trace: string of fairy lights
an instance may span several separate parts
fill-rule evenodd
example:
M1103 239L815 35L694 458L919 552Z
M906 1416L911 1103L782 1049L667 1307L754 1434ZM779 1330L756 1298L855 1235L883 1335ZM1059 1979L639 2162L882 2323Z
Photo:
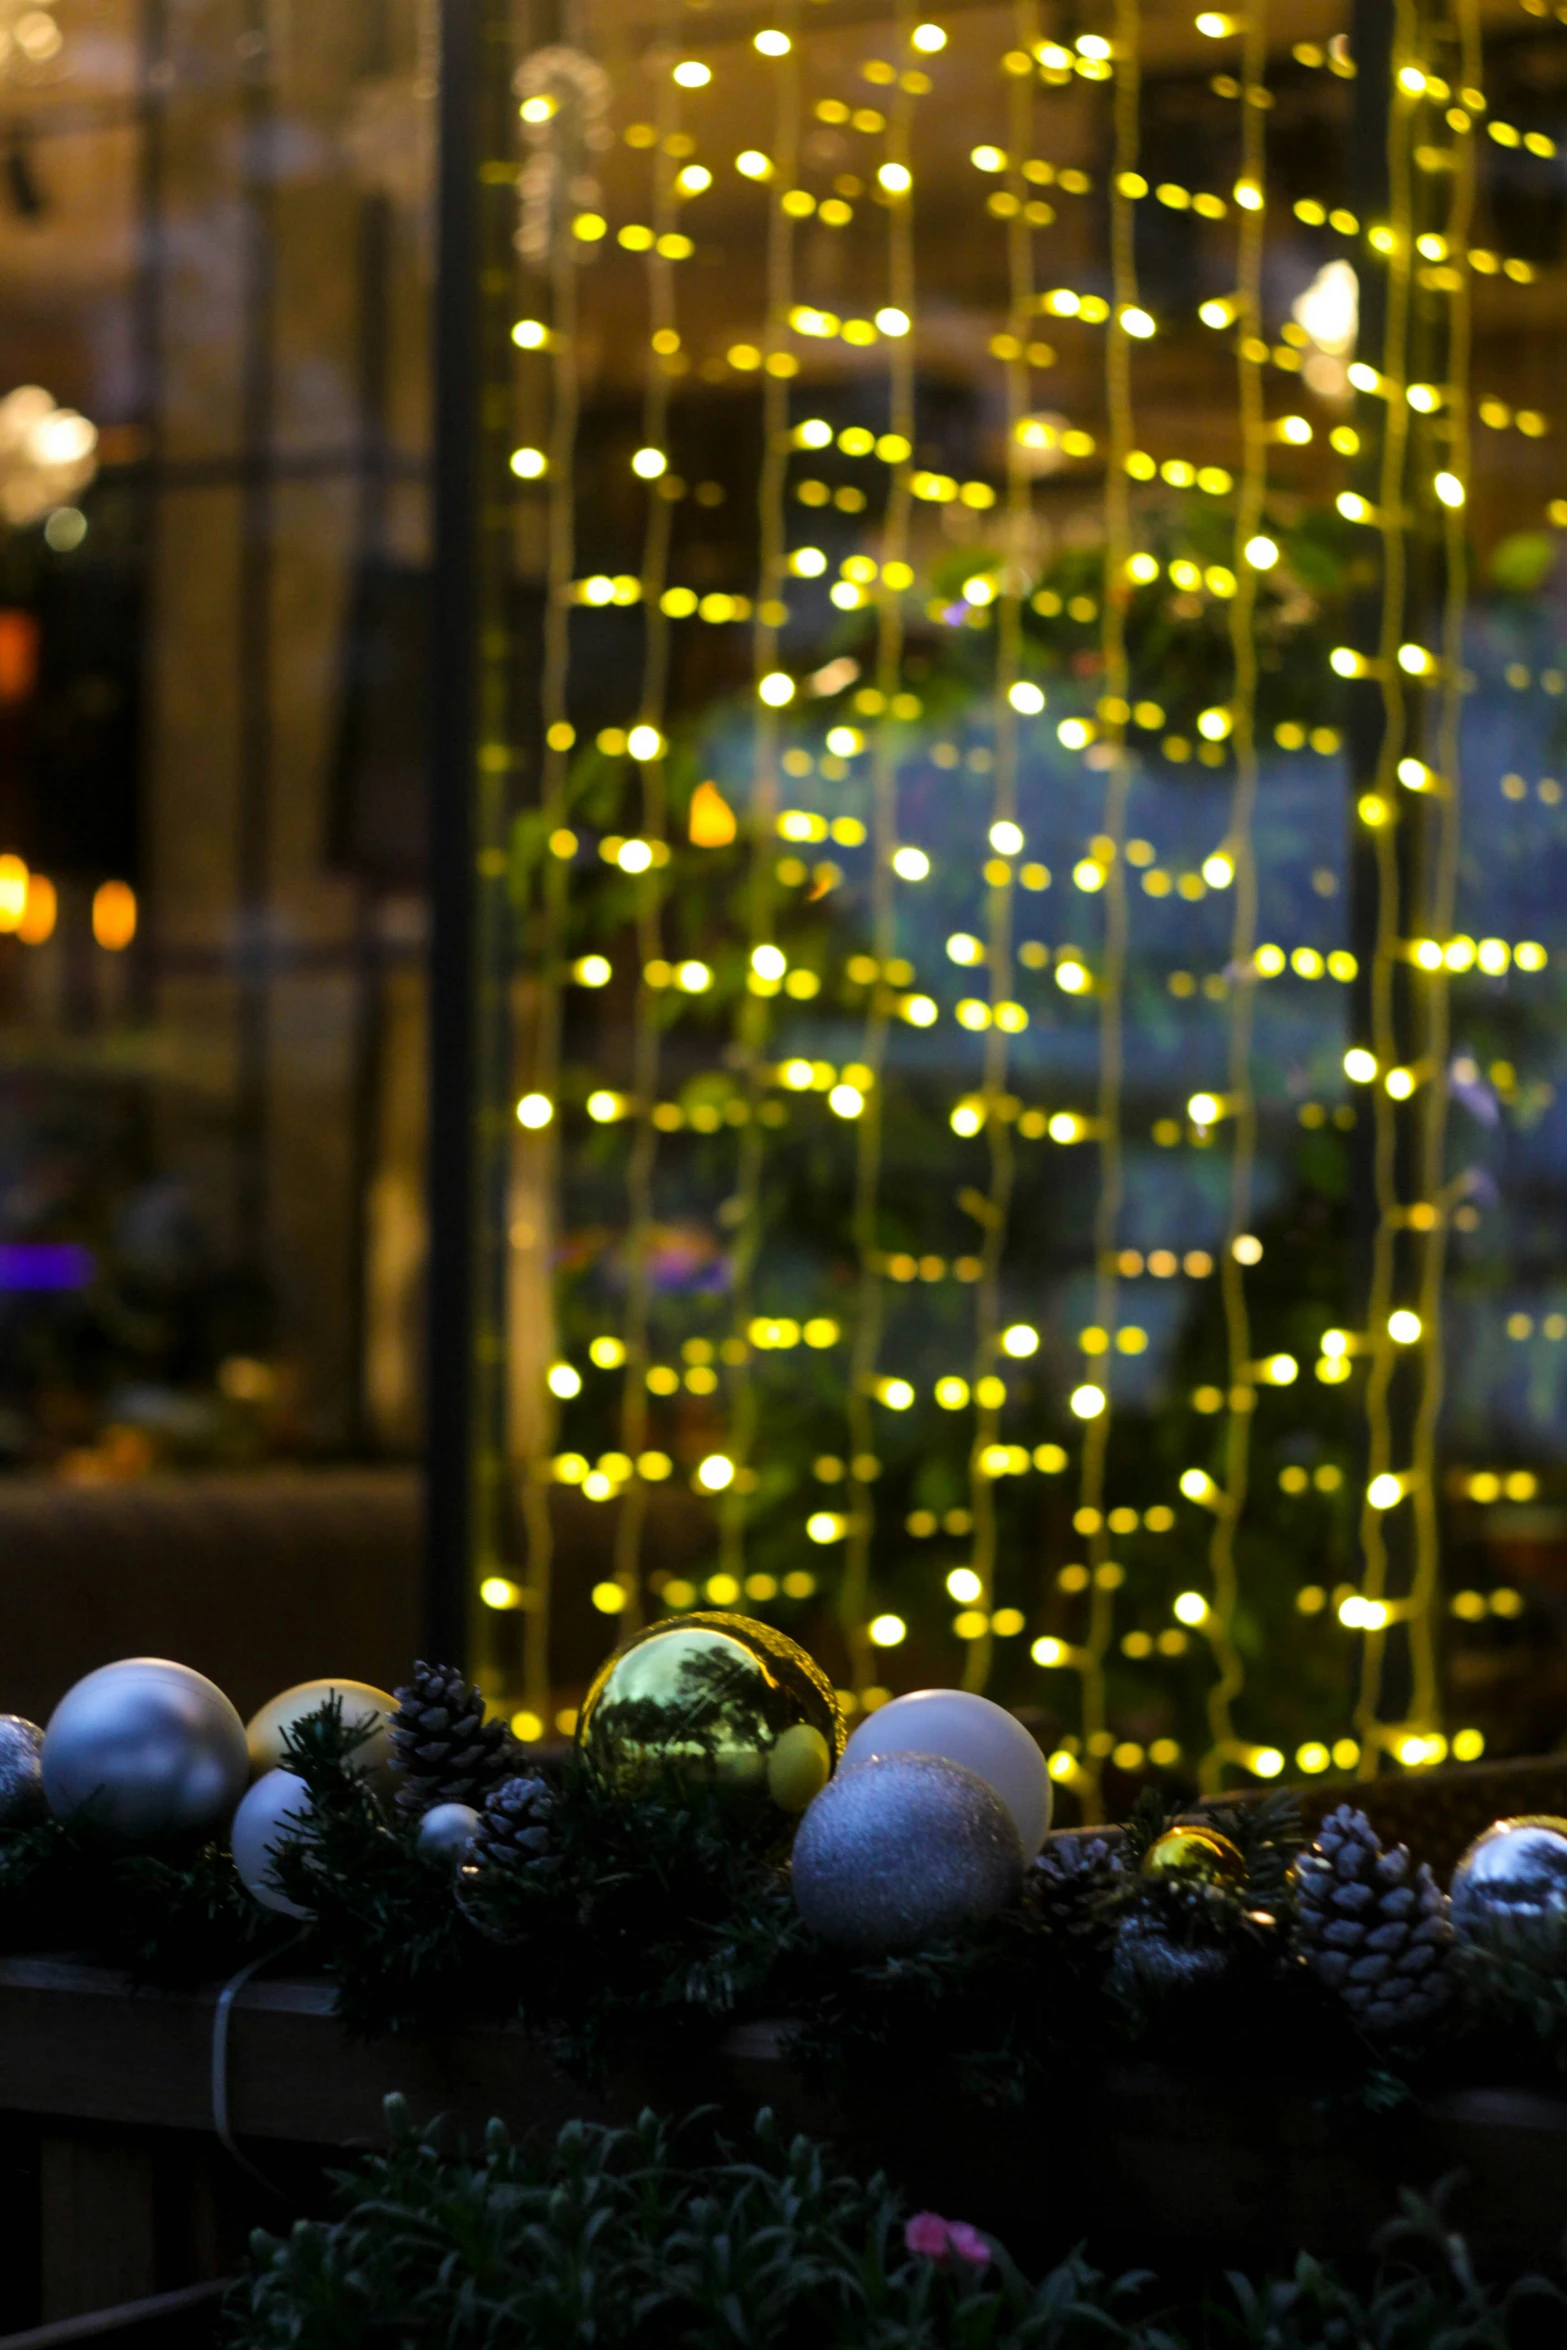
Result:
M837 1322L762 1312L763 1181L774 1107L813 1094L853 1127L855 1284L845 1379L844 1509L811 1512L812 1540L844 1543L837 1595L858 1703L877 1703L878 1652L904 1638L902 1618L873 1612L878 1410L912 1408L916 1388L880 1365L888 1283L955 1279L973 1288L971 1361L936 1383L935 1405L969 1414L966 1562L948 1578L968 1686L986 1685L995 1639L1024 1632L1025 1611L996 1607L1002 1477L1071 1469L1066 1447L1015 1441L1004 1370L1040 1345L1031 1324L1004 1324L1005 1249L1019 1144L1089 1145L1097 1156L1092 1319L1072 1393L1081 1563L1047 1572L1048 1608L1085 1602L1081 1639L1036 1638L1035 1662L1076 1674L1080 1725L1051 1761L1095 1815L1105 1763L1145 1756L1111 1721L1109 1669L1126 1573L1113 1554L1140 1518L1109 1492L1115 1358L1148 1343L1121 1312L1124 1282L1177 1274L1175 1251L1123 1249L1125 1008L1132 899L1234 890L1224 967L1168 974L1168 991L1225 1005L1226 1085L1154 1124L1155 1143L1229 1144L1228 1220L1218 1253L1186 1251L1186 1278L1219 1276L1228 1383L1193 1394L1198 1413L1222 1412L1221 1476L1188 1471L1180 1496L1210 1513L1207 1592L1179 1592L1165 1633L1133 1627L1118 1645L1134 1661L1210 1650L1208 1785L1235 1766L1275 1776L1284 1753L1239 1737L1238 1540L1247 1508L1257 1389L1297 1378L1293 1356L1255 1357L1247 1293L1257 1140L1251 1039L1260 984L1280 978L1362 980L1345 948L1257 941L1258 589L1279 553L1265 528L1271 452L1318 436L1310 417L1265 414L1267 374L1308 374L1316 339L1293 324L1272 344L1263 322L1267 25L1260 10L1219 28L1241 41L1242 163L1228 199L1142 176L1138 0L1116 0L1108 35L1041 41L1032 0L1017 0L1004 71L1005 143L971 155L1007 257L1007 320L992 342L1006 407L1001 483L937 474L917 460L914 117L947 35L900 10L896 20L876 108L824 99L815 112L874 141L886 236L884 302L872 319L840 318L796 283L801 223L848 228L855 203L801 191L802 61L796 14L775 9L752 43L771 80L769 147L736 160L766 201L765 316L724 358L760 392L759 553L753 594L699 593L671 573L670 396L682 344L675 289L694 242L677 223L714 176L681 132L681 94L713 81L705 60L661 66L644 222L615 233L645 264L649 350L635 469L646 493L642 558L636 573L574 576L581 249L611 234L602 213L560 205L546 261L530 273L549 319L519 321L513 340L547 360L549 428L512 461L545 495L548 566L543 677L545 831L521 1129L558 1181L562 987L606 982L607 957L565 957L573 860L569 673L571 613L639 606L645 635L636 725L598 736L625 775L637 830L598 846L633 882L638 970L627 1093L589 1092L588 1119L626 1124L624 1294L619 1332L592 1341L592 1364L621 1372L618 1454L559 1454L556 1412L582 1389L574 1365L549 1363L518 1472L529 1559L520 1601L526 1608L525 1719L548 1719L549 1480L619 1501L612 1578L593 1597L624 1633L643 1619L642 1549L651 1487L672 1473L649 1402L680 1387L725 1397L724 1436L693 1476L720 1516L719 1598L747 1590L747 1523L764 1456L754 1355L842 1343ZM1499 149L1539 139L1486 116L1473 0L1436 29L1398 0L1385 224L1302 199L1300 220L1363 239L1386 274L1386 319L1378 361L1345 368L1379 429L1334 424L1327 438L1348 463L1375 443L1375 482L1338 500L1381 548L1382 611L1376 647L1335 651L1337 674L1374 680L1382 711L1377 765L1359 805L1379 891L1367 1038L1345 1056L1345 1077L1372 1106L1377 1228L1361 1329L1325 1332L1316 1376L1332 1387L1363 1367L1368 1456L1361 1583L1333 1604L1362 1647L1354 1736L1300 1748L1302 1769L1430 1760L1443 1750L1435 1662L1440 1600L1436 1452L1445 1240L1460 1200L1446 1187L1444 1099L1451 980L1466 971L1544 970L1543 946L1455 935L1471 283L1528 282L1533 270L1473 245L1478 124ZM902 1259L882 1244L885 1070L894 1021L926 1029L948 1015L899 954L898 890L929 875L930 855L900 836L899 766L919 704L903 675L914 519L921 504L991 516L1001 552L963 586L970 624L995 629L989 814L980 934L953 932L947 959L986 967L988 985L950 1014L980 1041L981 1080L952 1107L953 1133L984 1141L988 1182L963 1193L976 1232L969 1256ZM671 881L666 704L674 630L693 622L750 626L753 654L744 984L736 999L727 1097L661 1102L661 1037L676 1000L711 988L712 966L667 955L663 916ZM1131 361L1159 325L1139 296L1135 219L1146 200L1237 228L1235 294L1203 305L1203 323L1234 338L1240 471L1137 447ZM1097 640L1100 685L1090 713L1043 721L1103 778L1100 827L1072 878L1103 920L1098 955L1014 941L1016 891L1051 887L1017 820L1023 742L1046 702L1024 673L1024 613L1030 607ZM796 465L827 446L879 466L872 553L845 557L831 600L874 615L873 683L815 763L794 742L796 683L782 650L790 579L820 577L827 558L789 546L791 504L873 513L867 494ZM655 1361L650 1265L660 1136L735 1126L735 1180L722 1217L731 1288L727 1340L687 1344L683 1372ZM808 1001L821 982L779 939L794 873L826 893L841 869L792 851L869 848L869 929L844 975L862 1010L854 1063L775 1056L775 998ZM1037 92L1081 81L1106 85L1110 295L1041 285L1035 241L1056 223L1051 197L1090 193L1091 174L1033 157ZM1130 598L1165 572L1178 595L1224 607L1233 677L1223 702L1177 724L1135 692L1126 638ZM1141 735L1173 763L1231 764L1228 829L1199 872L1173 874L1126 821ZM1066 603L1034 580L1032 490L1040 454L1103 469L1104 591ZM1009 1090L1023 973L1049 973L1064 996L1084 996L1098 1028L1092 1102L1024 1103ZM886 353L886 431L798 418L791 399L805 351L837 341ZM1103 433L1034 413L1040 318L1105 326ZM1155 482L1232 501L1235 553L1227 565L1161 560L1137 545L1136 491ZM1413 643L1410 509L1435 513L1445 556L1439 651ZM783 805L787 776L843 777L863 757L871 822ZM1412 383L1415 291L1448 304L1441 382ZM569 92L519 83L535 151L565 153ZM1421 911L1406 903L1397 823L1413 806L1435 843ZM1443 119L1455 134L1439 224L1415 158ZM1409 1641L1408 1707L1382 1719L1389 1633ZM1338 755L1339 730L1280 720L1275 748ZM1414 1362L1410 1465L1395 1462L1394 1382ZM1536 438L1543 414L1486 399L1479 421ZM1412 1535L1403 1584L1387 1544L1387 1512L1408 1497ZM1402 1123L1416 1136L1420 1199L1399 1197ZM734 813L708 783L710 836L715 843L735 837ZM1305 1102L1301 1124L1347 1123L1344 1104ZM1140 1514L1149 1533L1178 1521L1159 1503Z
M870 746L873 862L870 951L879 977L868 993L855 1090L862 1102L855 1124L853 1238L858 1274L847 1398L849 1523L839 1609L857 1694L877 1685L868 1617L877 1467L872 1409L884 1318L885 1257L881 1246L879 1198L884 1151L884 1102L888 1031L892 1000L880 977L896 959L895 859L898 853L898 727L890 714L902 687L904 632L901 579L907 570L915 409L913 335L909 332L889 338L887 449L890 463L876 595L875 694L880 702ZM915 305L913 129L915 92L898 87L887 113L879 181L887 197L887 317L893 310L912 327ZM896 22L899 46L908 47L909 19L901 12Z

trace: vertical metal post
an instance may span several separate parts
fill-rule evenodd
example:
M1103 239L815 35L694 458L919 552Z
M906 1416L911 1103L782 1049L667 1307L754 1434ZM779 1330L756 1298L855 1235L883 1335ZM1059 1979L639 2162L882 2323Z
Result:
M435 317L436 418L429 855L432 912L427 1564L424 1619L428 1649L475 1672L493 1696L504 1678L482 1635L491 1618L478 1599L481 1581L510 1567L513 1542L506 1451L505 1269L512 1118L508 970L510 927L508 839L516 766L512 436L512 353L509 336L516 165L511 80L516 35L508 0L442 0L438 265Z
M469 1471L475 1223L472 995L475 930L472 784L477 730L479 308L478 100L481 0L441 0L437 257L434 328L433 589L430 616L431 727L427 819L431 916L429 1216L426 1443L426 1532L422 1635L427 1655L459 1664L468 1658L469 1558L473 1517Z

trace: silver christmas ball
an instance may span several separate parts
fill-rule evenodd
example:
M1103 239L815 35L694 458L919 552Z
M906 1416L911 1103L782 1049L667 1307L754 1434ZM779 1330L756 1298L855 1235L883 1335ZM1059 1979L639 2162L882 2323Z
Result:
M234 1814L229 1838L236 1871L254 1899L270 1909L301 1919L313 1914L284 1892L275 1875L274 1862L277 1844L307 1829L314 1802L307 1787L296 1774L280 1767L267 1772L250 1787Z
M0 1832L11 1832L30 1826L45 1816L47 1810L41 1772L41 1756L44 1734L40 1727L22 1716L0 1714Z
M1567 1963L1567 1818L1527 1816L1494 1823L1471 1844L1455 1868L1450 1890L1452 1927L1459 1946L1554 1969Z
M60 1819L79 1815L121 1842L132 1843L215 1829L230 1817L250 1776L244 1726L231 1703L213 1683L189 1668L159 1659L130 1659L100 1668L79 1681L56 1706L45 1734L42 1758L43 1787L51 1811Z
M807 1809L793 1844L792 1875L796 1904L806 1925L823 1939L873 1952L912 1947L1002 1909L1020 1893L1023 1857L1017 1826L1007 1806L980 1777L960 1764L926 1754L893 1754L840 1770Z
M465 1857L472 1837L480 1822L480 1813L470 1805L455 1801L434 1805L422 1815L418 1826L416 1840L418 1851L426 1858L453 1866L460 1864Z

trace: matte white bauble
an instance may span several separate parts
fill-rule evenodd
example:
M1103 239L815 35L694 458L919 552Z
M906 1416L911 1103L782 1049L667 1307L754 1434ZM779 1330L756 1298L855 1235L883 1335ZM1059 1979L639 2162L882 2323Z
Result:
M100 1667L73 1686L55 1708L45 1734L42 1759L43 1788L51 1811L60 1819L80 1815L119 1840L132 1844L215 1829L229 1817L250 1776L244 1726L228 1698L200 1673L166 1660L137 1658Z
M285 1893L275 1877L274 1862L277 1844L308 1826L314 1803L308 1789L298 1775L280 1768L267 1773L249 1788L234 1815L231 1830L231 1846L236 1870L250 1895L265 1907L300 1919L312 1914Z
M973 1692L932 1688L895 1698L866 1717L849 1738L842 1764L861 1764L875 1757L911 1753L933 1755L957 1763L986 1782L1011 1812L1026 1859L1038 1852L1050 1823L1053 1792L1045 1758L1034 1738L1008 1710Z
M416 1835L417 1847L422 1856L456 1866L465 1857L472 1838L480 1823L480 1813L472 1806L457 1801L433 1805L420 1819Z

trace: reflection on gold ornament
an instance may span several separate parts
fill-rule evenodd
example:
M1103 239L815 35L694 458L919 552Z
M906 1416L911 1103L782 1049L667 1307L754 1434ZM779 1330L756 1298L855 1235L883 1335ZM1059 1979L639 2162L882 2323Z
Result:
M1179 1824L1166 1829L1149 1848L1142 1861L1140 1870L1146 1876L1235 1889L1245 1880L1246 1864L1238 1846L1217 1830L1201 1825Z
M766 1624L738 1614L708 1611L651 1627L605 1662L587 1695L578 1722L578 1748L599 1776L627 1792L651 1787L671 1775L738 1793L770 1794L782 1809L801 1812L829 1777L844 1746L844 1730L831 1683L801 1647Z
M394 1771L388 1733L389 1718L396 1708L396 1699L389 1693L365 1682L343 1678L320 1678L287 1689L262 1706L245 1728L253 1779L283 1765L286 1758L285 1734L335 1696L340 1700L344 1725L349 1729L373 1716L374 1727L352 1755L352 1765L379 1783L389 1782Z

